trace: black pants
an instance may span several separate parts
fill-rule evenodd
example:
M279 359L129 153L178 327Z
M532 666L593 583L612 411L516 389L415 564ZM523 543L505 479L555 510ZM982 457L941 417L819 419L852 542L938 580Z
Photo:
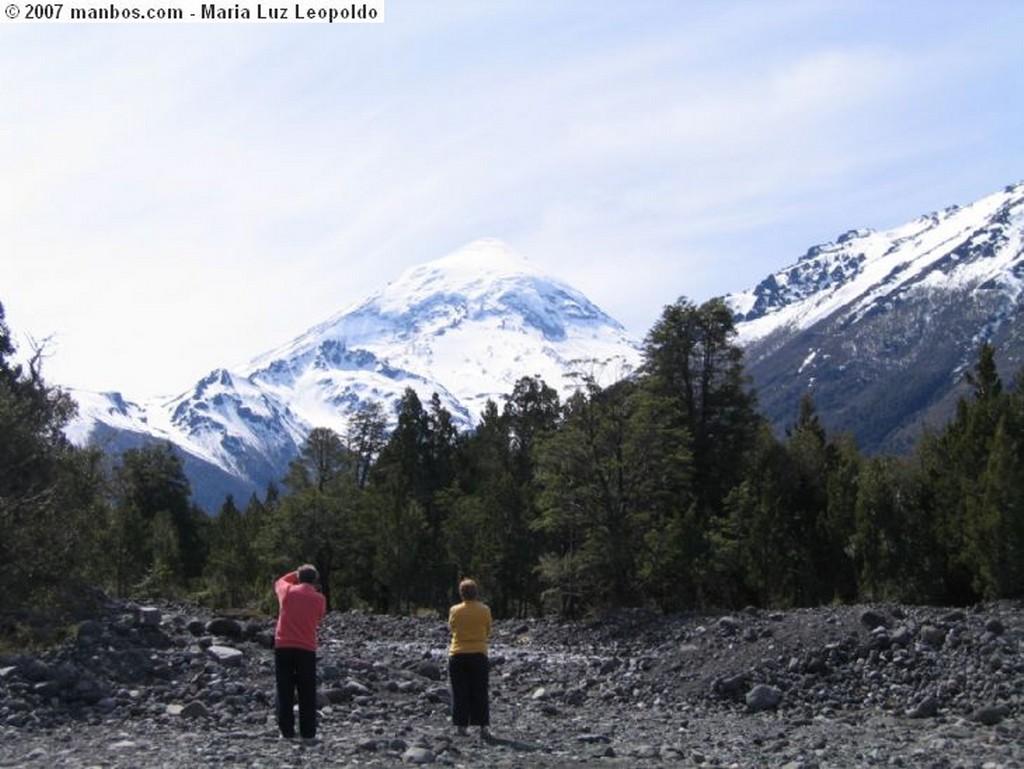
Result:
M489 726L489 663L487 655L482 653L458 654L449 656L448 662L452 699L452 713L453 723L457 726L477 725L482 726Z
M299 729L301 737L311 739L316 736L316 652L293 648L276 648L275 656L276 682L277 686L278 724L282 736L288 738L295 737L294 709L296 689L298 693L299 717Z

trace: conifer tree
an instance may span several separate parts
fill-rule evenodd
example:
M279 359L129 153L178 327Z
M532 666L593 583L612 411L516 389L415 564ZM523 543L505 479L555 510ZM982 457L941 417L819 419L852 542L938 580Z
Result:
M661 591L665 579L663 553L652 553L649 548L665 536L665 503L677 504L684 496L688 456L670 427L662 429L660 421L652 419L654 401L633 382L625 379L602 390L593 379L586 379L584 388L568 400L559 429L545 439L538 456L539 516L533 526L547 537L548 552L541 559L541 574L554 595L560 595L560 609L567 614L611 606L640 604L645 590ZM672 574L677 591L686 579ZM674 538L673 547L682 546Z
M764 425L757 435L747 459L746 477L732 489L725 501L726 516L711 521L709 528L711 561L723 575L721 581L726 587L718 591L719 598L727 605L735 605L741 602L764 606L792 606L796 590L788 498L789 459L785 447L777 440L768 426Z
M851 542L851 551L856 564L859 600L889 600L922 603L948 601L942 582L947 575L948 557L941 542L941 528L935 525L927 478L914 461L896 457L878 456L865 461L858 483L855 530Z
M136 552L126 552L123 561L133 568L142 568L144 573L123 575L133 586L145 586L150 595L159 596L167 592L187 589L191 582L202 575L206 557L205 534L209 521L206 515L190 502L191 487L180 459L168 441L126 450L114 470L114 512L122 519L113 525L124 547L134 548Z
M974 575L974 586L981 596L987 599L1019 597L1024 594L1024 493L1024 468L1021 464L1020 453L1021 446L1011 439L1007 426L1008 420L1004 417L997 425L991 442L987 465L979 483L977 496L968 500L966 531L967 550Z
M438 396L432 397L430 411L425 410L415 391L408 387L397 405L397 423L370 474L370 509L376 525L376 545L375 570L382 588L381 603L391 610L412 603L441 610L448 602L450 595L448 587L454 578L444 542L444 520L446 511L441 502L441 493L450 487L454 479L454 459L457 437L450 415L441 405Z
M237 507L232 496L228 495L211 525L209 552L206 573L207 584L216 605L231 607L241 606L254 597L253 592L258 571L259 561L256 551L257 534L249 515L258 515L258 500L252 499L244 514Z
M336 589L350 584L352 561L348 556L355 543L356 520L360 503L357 487L356 457L345 447L340 437L330 428L319 427L312 429L301 447L299 457L291 462L284 482L289 491L268 517L274 552L275 573L294 566L301 561L309 561L318 569L323 592L330 608L337 608Z
M346 446L356 460L354 468L356 475L356 484L360 490L365 489L371 468L387 441L387 424L382 405L379 401L369 401L361 404L351 419L346 435Z
M0 609L21 606L37 606L52 599L76 580L94 573L99 557L95 538L100 529L93 519L102 518L103 480L96 451L80 451L69 444L62 431L77 408L65 391L48 386L41 375L46 345L36 348L24 366L14 361L16 347L0 303L0 533Z
M984 511L982 480L985 476L994 437L1007 403L995 363L995 349L987 343L980 348L978 360L966 377L972 393L958 401L954 418L938 432L925 434L919 445L918 454L927 477L930 503L933 507L937 542L944 558L942 599L955 604L965 604L978 599L977 563L973 558L969 537L969 531L981 531L986 525L972 519Z
M449 555L458 577L472 575L488 586L488 600L496 616L523 615L531 608L538 608L539 586L535 569L539 552L537 534L529 528L536 515L534 470L534 447L543 434L554 430L559 416L558 394L538 378L522 378L516 384L500 413L494 400L487 402L477 427L458 447L455 485L441 495L442 503L446 509L445 538Z
M685 436L686 443L681 449L689 462L685 492L678 494L672 518L663 520L658 531L672 532L671 541L678 543L660 557L663 564L674 560L684 572L673 575L676 582L691 592L693 601L716 600L707 588L722 563L716 563L709 536L713 530L722 528L728 494L745 479L747 456L753 446L761 420L755 411L755 397L743 370L742 351L734 342L735 330L733 315L722 299L713 299L698 307L683 297L665 309L644 341L644 360L639 372L639 385L658 401L662 427L675 436Z
M674 304L665 307L661 316L645 339L643 364L640 370L646 385L654 394L672 399L675 409L674 422L690 434L696 514L702 522L720 513L725 496L743 476L742 458L756 432L759 419L754 410L755 398L743 369L741 349L734 342L736 331L732 312L721 299L713 299L698 307L682 297Z

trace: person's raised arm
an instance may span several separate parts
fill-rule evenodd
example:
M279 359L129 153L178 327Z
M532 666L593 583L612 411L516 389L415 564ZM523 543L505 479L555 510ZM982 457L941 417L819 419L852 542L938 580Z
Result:
M291 571L278 579L275 584L275 591L279 599L282 599L287 592L290 586L298 583L298 571Z

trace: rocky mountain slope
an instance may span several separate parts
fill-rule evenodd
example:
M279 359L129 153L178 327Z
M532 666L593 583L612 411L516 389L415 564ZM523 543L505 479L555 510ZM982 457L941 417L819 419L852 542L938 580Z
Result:
M238 368L215 370L179 397L139 404L114 393L74 392L81 414L68 432L76 443L94 441L116 452L152 439L168 440L180 450L198 502L211 512L217 510L228 492L243 502L252 491L262 492L269 481L279 482L312 427L329 427L344 436L349 419L367 401L381 402L388 416L407 387L413 389L425 405L436 392L458 427L474 426L489 398L500 405L521 377L537 375L566 394L574 383L566 376L581 361L598 361L617 379L630 371L639 360L638 345L619 324L573 288L536 270L528 261L500 241L480 239L444 257L408 270L387 286L288 343Z
M727 297L738 318L739 340L747 352L747 365L758 390L762 412L777 426L793 423L801 394L811 392L825 424L833 431L851 431L864 451L906 451L927 425L940 425L950 418L957 398L966 392L962 374L975 364L982 341L994 344L1003 378L1009 380L1024 364L1024 184L1016 184L964 207L953 206L887 231L851 230L830 243L812 247L796 263L772 275L751 290Z
M272 619L217 617L191 606L136 606L97 597L94 603L80 600L73 630L61 646L43 653L0 656L0 767L272 767L437 765L459 767L649 767L682 766L826 768L882 766L927 767L1011 767L1024 765L1024 604L1004 602L962 609L884 605L711 615L622 611L576 623L547 618L496 621L491 647L492 740L457 736L449 725L444 623L441 619L330 613L321 631L319 730L316 744L279 740L273 718ZM2 622L29 622L28 618L3 617Z

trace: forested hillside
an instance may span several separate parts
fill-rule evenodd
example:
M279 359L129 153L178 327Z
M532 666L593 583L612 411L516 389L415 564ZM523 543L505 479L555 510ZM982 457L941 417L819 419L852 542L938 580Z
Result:
M12 339L0 307L0 591L3 610L58 603L83 583L128 597L186 599L215 607L269 608L271 579L302 560L318 565L331 607L401 613L446 607L458 576L478 578L496 615L508 617L552 612L574 617L611 607L644 606L667 611L683 608L784 607L876 600L950 604L1024 595L1024 399L1020 374L1004 386L991 347L983 346L969 375L971 390L948 425L924 437L910 456L863 456L849 436L826 434L808 397L792 405L794 423L781 439L758 413L729 308L718 299L699 306L683 299L667 307L644 341L643 364L635 375L602 388L599 363L581 367L576 392L563 400L542 379L523 377L501 403L488 402L476 430L461 434L438 398L425 403L410 389L398 404L397 427L388 434L381 405L365 405L344 436L322 427L312 431L286 477L246 501L227 498L213 519L195 507L182 465L169 445L128 450L114 464L95 451L72 447L61 432L75 405L42 377L40 350L24 365L15 364Z

